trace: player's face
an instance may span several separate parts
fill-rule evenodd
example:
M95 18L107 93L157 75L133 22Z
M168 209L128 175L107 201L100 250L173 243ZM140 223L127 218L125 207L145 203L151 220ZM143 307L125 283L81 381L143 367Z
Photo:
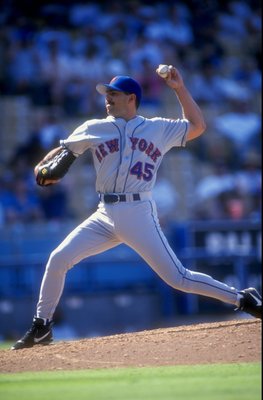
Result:
M126 118L129 113L131 101L131 97L132 95L117 91L112 90L108 90L105 97L105 103L107 114L116 117Z

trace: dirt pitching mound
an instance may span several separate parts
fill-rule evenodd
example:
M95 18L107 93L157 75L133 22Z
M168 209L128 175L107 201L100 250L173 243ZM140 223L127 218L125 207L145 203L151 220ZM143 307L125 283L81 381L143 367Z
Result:
M151 366L223 363L250 362L259 362L261 358L261 320L238 320L215 323L202 323L195 325L153 330L74 341L58 342L49 346L36 346L30 349L25 349L17 351L5 350L0 351L0 373L13 372L55 370L72 370L83 369L112 368L132 366L136 367Z

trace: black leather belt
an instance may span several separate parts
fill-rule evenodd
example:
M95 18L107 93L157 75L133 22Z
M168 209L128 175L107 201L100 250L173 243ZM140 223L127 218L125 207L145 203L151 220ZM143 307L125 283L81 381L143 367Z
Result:
M108 203L115 203L129 201L130 199L131 198L127 199L127 196L124 194L100 194L99 196L100 200L101 200L107 204ZM132 201L139 201L140 199L140 194L138 193L134 194L132 194Z

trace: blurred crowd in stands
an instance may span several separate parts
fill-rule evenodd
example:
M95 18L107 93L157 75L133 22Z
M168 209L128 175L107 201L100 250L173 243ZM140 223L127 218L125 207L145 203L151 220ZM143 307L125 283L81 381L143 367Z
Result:
M132 76L141 83L143 90L143 99L140 112L147 111L150 116L173 116L172 106L176 103L166 86L154 71L160 63L173 64L180 69L187 86L204 112L207 122L207 132L199 139L190 143L186 151L190 152L195 161L196 171L200 171L191 194L194 200L188 218L205 219L233 219L259 218L261 209L261 117L260 113L261 99L261 11L260 2L252 0L223 1L219 0L151 1L74 2L70 1L49 2L13 1L1 1L0 16L0 96L25 96L30 100L32 108L32 132L28 132L27 140L12 150L12 156L0 167L0 226L16 222L47 221L57 221L77 217L76 212L70 209L70 197L72 193L65 182L45 189L36 187L33 172L34 165L53 147L58 146L58 140L70 134L64 128L62 122L70 118L79 118L80 122L90 118L96 118L105 116L103 97L96 95L95 87L98 81L107 82L115 75L123 74ZM181 189L172 185L162 171L156 196L164 223L168 221L177 204ZM84 165L83 173L90 174L89 165ZM92 209L97 199L87 199Z

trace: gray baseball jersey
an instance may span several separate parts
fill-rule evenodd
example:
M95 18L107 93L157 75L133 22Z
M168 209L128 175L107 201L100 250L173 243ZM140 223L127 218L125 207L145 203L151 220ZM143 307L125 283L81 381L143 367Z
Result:
M97 211L72 231L60 245L51 253L42 282L37 310L38 317L51 319L63 290L65 277L68 270L83 259L124 243L135 250L167 284L179 290L211 297L232 304L237 304L237 290L204 274L187 269L183 266L174 253L160 227L155 203L150 194L155 182L157 170L166 152L174 146L185 146L187 138L188 121L183 119L174 120L161 118L147 119L139 115L128 121L110 116L106 118L87 121L75 130L66 140L62 140L61 144L68 147L77 157L90 148L92 153L97 176L96 190L102 196ZM107 203L104 194L124 194L124 201L118 201L114 203Z
M160 118L147 119L141 116L132 119L127 122L121 118L115 118L110 116L105 119L87 121L75 130L69 138L60 142L72 151L75 155L79 155L90 148L92 152L97 176L96 189L99 193L133 193L151 191L154 185L158 168L165 153L174 146L185 146L188 123L186 120L172 120Z

